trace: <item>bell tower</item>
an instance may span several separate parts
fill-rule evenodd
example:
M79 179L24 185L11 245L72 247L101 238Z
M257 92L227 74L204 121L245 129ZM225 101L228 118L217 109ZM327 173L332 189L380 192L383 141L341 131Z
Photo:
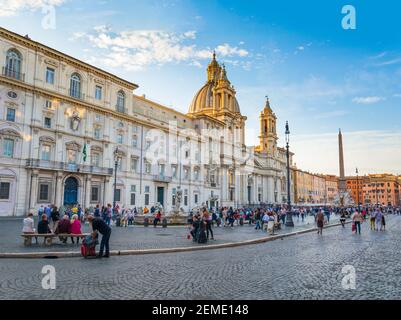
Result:
M276 120L277 120L276 116L272 110L270 106L269 98L266 95L266 102L265 106L263 110L260 114L260 126L259 145L254 149L259 152L270 153L274 153L277 147L277 143L278 137L276 131Z

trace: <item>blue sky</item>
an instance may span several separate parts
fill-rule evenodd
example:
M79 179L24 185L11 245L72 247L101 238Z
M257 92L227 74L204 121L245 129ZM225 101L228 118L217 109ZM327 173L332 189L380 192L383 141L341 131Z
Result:
M337 131L341 127L344 135L346 174L353 174L357 166L360 173L389 172L401 174L400 162L401 158L401 41L399 35L401 24L399 17L401 6L397 1L291 1L161 0L110 1L90 0L0 0L0 25L21 34L29 34L31 38L107 70L140 85L137 93L186 113L193 96L206 80L205 69L210 59L211 51L216 49L218 61L225 63L230 81L235 86L242 113L247 116L247 145L257 144L258 114L264 105L265 95L269 95L271 104L278 118L279 144L283 146L284 122L289 120L291 132L291 147L298 167L309 171L336 174L338 170ZM356 8L356 30L344 30L341 25L343 15L340 10L348 3ZM54 5L56 16L54 29L43 28L43 5Z

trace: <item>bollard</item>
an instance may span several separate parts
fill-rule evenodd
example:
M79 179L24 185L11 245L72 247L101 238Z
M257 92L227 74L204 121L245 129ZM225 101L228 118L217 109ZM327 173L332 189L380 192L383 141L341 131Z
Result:
M148 227L149 225L149 218L145 217L144 220L144 227Z
M163 228L167 228L167 220L165 217L162 221L162 226Z

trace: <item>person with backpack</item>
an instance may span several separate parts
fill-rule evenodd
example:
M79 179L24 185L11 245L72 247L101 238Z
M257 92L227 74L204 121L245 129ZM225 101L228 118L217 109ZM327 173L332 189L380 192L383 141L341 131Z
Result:
M44 213L44 208L42 204L38 210L38 214L39 220L40 220L43 213Z
M199 218L199 225L197 237L197 242L200 243L206 243L208 239L206 233L206 227L207 223L200 217Z
M94 216L96 217L100 217L100 211L99 204L97 204L95 209L94 212Z
M322 235L322 231L324 226L324 216L323 209L316 214L315 218L318 230L318 234Z
M198 214L194 214L192 218L192 228L190 232L190 233L192 236L194 242L197 241L199 226L200 228L200 220Z

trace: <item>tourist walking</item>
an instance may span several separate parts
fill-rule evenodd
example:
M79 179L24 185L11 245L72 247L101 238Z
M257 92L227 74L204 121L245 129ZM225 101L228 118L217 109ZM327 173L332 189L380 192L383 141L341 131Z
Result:
M303 208L301 210L301 221L304 222L305 212Z
M108 204L106 209L105 212L105 223L109 226L110 226L112 217L112 208L111 204Z
M315 218L318 230L318 234L322 235L322 232L324 224L324 216L323 209L316 214Z
M343 228L345 228L345 224L346 218L345 212L343 209L341 212L340 221Z
M254 218L256 223L255 230L257 230L261 229L261 218L259 209L257 209L254 215Z
M375 222L376 226L375 230L378 231L382 231L382 217L383 215L381 209L379 209L376 214L376 218Z
M386 223L384 213L382 216L382 223L383 231L385 231L385 229Z
M375 230L375 226L376 214L377 213L376 210L372 210L371 208L370 215L370 224L371 230Z
M95 209L94 212L94 216L96 217L100 217L100 209L99 204L97 204Z
M355 226L355 234L357 234L357 233L361 234L361 225L364 220L362 215L360 211L356 211L352 219Z

